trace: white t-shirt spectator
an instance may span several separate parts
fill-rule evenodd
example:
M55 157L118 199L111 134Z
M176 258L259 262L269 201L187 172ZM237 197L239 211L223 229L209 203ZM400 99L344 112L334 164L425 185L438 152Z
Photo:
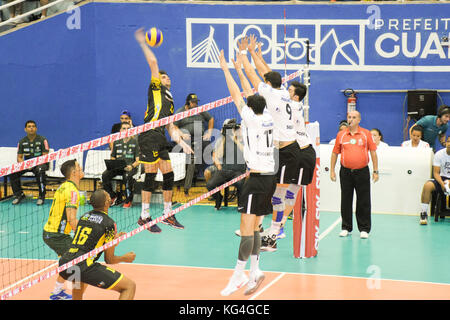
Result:
M435 155L433 161L433 166L437 166L440 167L440 175L441 177L445 177L450 179L450 155L447 154L447 152L446 148L439 150Z
M418 146L415 147L420 148L430 148L430 145L426 142L422 140L420 140ZM409 147L416 148L412 146L412 140L406 140L408 141L404 141L401 145L403 147Z
M379 148L383 148L388 147L390 146L386 143L382 141L380 141L377 147L377 149Z

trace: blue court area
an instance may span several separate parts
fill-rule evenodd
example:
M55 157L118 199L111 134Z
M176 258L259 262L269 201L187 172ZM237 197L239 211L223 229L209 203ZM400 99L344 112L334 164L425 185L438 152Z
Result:
M366 278L375 276L384 279L427 282L450 284L450 275L446 270L450 263L448 240L450 236L450 218L436 222L431 218L427 226L419 226L418 217L381 214L372 214L372 231L368 240L359 239L359 231L354 230L351 236L344 238L339 237L340 223L334 224L340 217L338 213L322 212L320 216L320 229L322 234L326 229L328 233L322 235L317 256L309 259L297 259L293 257L292 220L288 220L286 227L286 238L279 240L277 252L265 252L261 254L261 269L267 271ZM177 230L161 224L162 234L152 234L145 230L119 244L115 253L122 254L132 250L136 253L136 264L180 266L233 269L236 262L240 238L233 232L239 228L240 218L235 207L226 207L217 212L211 205L196 205L182 211L175 216L185 226L185 230ZM48 200L43 207L37 207L34 201L28 199L18 206L11 206L11 200L0 202L0 258L20 260L57 260L56 255L42 242L42 228L47 216L51 204ZM110 215L117 223L118 231L129 231L138 227L136 223L141 210L138 204L129 209L114 207L110 209ZM90 206L80 206L79 214L88 211ZM268 227L270 222L267 216L262 226ZM162 208L155 208L154 213L159 209L162 213Z

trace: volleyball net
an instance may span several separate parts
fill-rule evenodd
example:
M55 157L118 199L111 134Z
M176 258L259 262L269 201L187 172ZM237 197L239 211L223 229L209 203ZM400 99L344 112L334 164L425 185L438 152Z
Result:
M104 172L108 169L106 162L111 156L110 146L116 141L132 138L137 139L138 134L205 112L210 112L213 117L219 119L235 119L240 123L240 117L230 96L210 103L158 120L62 149L18 163L14 161L7 165L0 162L0 178L3 178L0 223L0 299L8 299L74 265L107 249L196 204L215 204L213 197L217 192L223 194L225 204L235 205L237 201L235 184L243 180L249 174L245 170L228 181L212 188L207 186L207 177L204 173L213 163L212 156L215 144L222 135L222 123L215 124L219 128L213 136L210 145L205 148L200 148L201 154L186 155L175 145L169 151L174 177L171 212L164 211L162 188L163 176L159 170L155 179L157 183L150 202L150 214L153 220L142 226L137 225L141 210L141 191L145 175L143 165L139 166L133 177L134 184L132 190L133 194L131 207L124 207L130 189L121 174L112 178L113 190L117 194L116 205L110 208L108 213L116 223L118 231L126 232L122 236L62 266L58 267L58 256L43 242L43 228L47 221L55 192L65 179L60 171L62 163L75 158L84 171L84 177L79 183L80 196L77 214L78 219L93 208L87 204L91 194L99 188L103 188ZM46 175L46 199L43 205L35 205L39 193L33 174L25 173L32 169L48 163ZM13 199L10 178L14 173L24 173L21 177L21 182L26 198L16 205L12 204ZM284 83L299 77L300 71L283 77ZM6 150L0 150L1 156L6 155ZM14 159L18 153L14 149Z

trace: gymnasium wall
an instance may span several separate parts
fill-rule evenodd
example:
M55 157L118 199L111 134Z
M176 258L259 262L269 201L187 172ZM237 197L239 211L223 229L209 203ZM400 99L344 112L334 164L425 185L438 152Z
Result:
M450 53L449 48L440 46L440 39L450 33L450 3L418 4L347 3L343 4L253 4L133 3L90 3L73 10L0 37L0 101L3 118L0 137L0 146L15 146L24 133L23 128L26 119L37 120L39 133L46 136L54 149L75 145L109 133L112 124L118 121L120 110L127 109L131 111L136 124L142 124L150 72L143 55L134 38L134 31L139 27L158 26L164 32L164 44L153 51L158 56L160 68L170 73L176 108L181 107L188 92L196 92L203 104L229 95L221 70L216 62L218 50L223 49L228 58L233 51L233 39L238 39L244 34L256 34L263 42L264 57L275 71L291 73L305 65L304 42L307 37L313 46L311 63L310 120L321 122L321 140L324 144L335 137L339 121L346 118L346 98L341 91L346 88L378 90L391 89L449 89ZM403 139L402 129L406 115L405 93L360 93L357 108L362 114L362 127L381 129L388 145L400 145ZM213 111L218 128L226 117L237 115L233 104ZM449 93L440 93L443 103L450 104ZM286 66L284 54L284 30L286 30Z

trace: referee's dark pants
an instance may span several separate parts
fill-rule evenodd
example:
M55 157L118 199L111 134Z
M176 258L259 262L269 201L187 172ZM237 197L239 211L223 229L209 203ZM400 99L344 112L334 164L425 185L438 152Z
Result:
M341 198L341 207L342 229L351 232L353 228L352 221L352 211L354 190L356 192L356 218L359 231L369 233L371 229L371 205L370 182L370 172L368 166L360 169L349 169L341 166L340 172Z

